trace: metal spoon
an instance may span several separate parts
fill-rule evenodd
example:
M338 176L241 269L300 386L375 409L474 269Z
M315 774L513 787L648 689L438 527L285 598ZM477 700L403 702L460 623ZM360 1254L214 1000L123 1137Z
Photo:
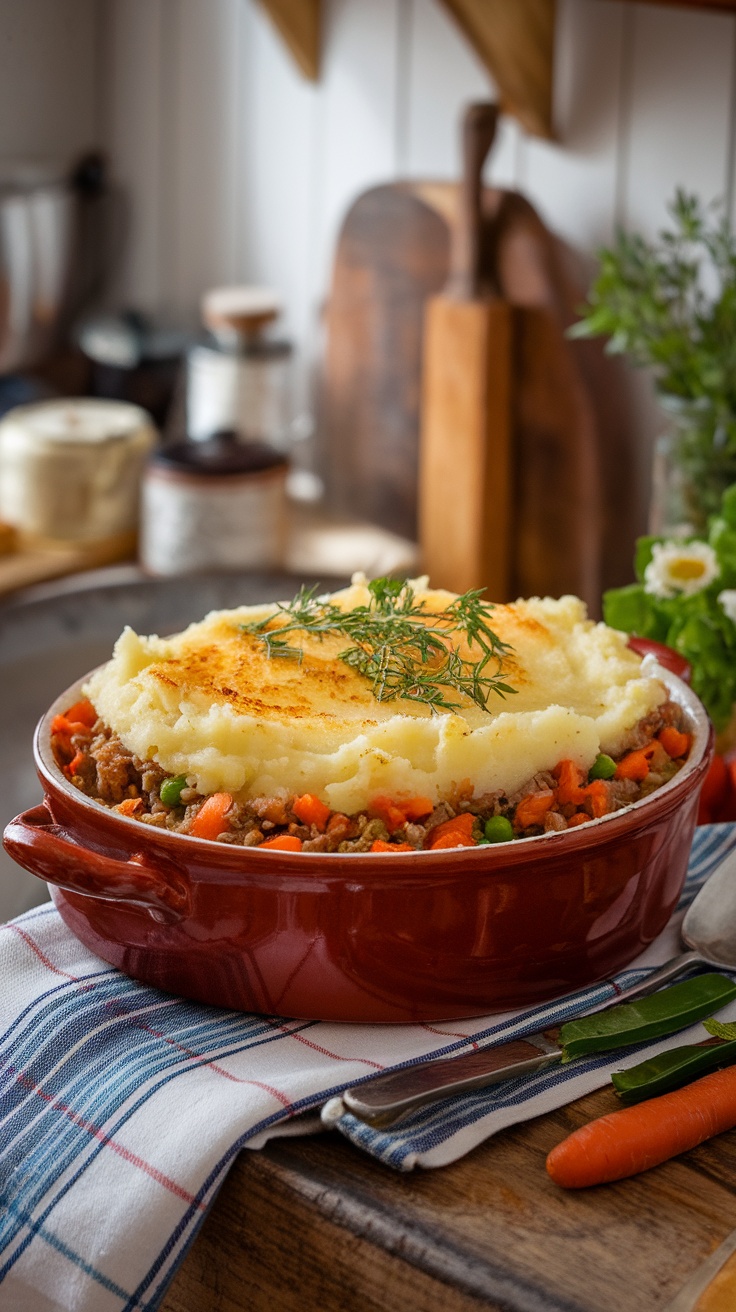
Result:
M346 1110L369 1123L387 1125L420 1105L539 1070L560 1060L562 1052L559 1046L541 1032L530 1036L456 1056L436 1059L375 1077L366 1083L345 1090L340 1097L331 1099L322 1110L323 1124L332 1126ZM641 982L626 989L614 998L582 1014L590 1015L649 994L676 978L703 966L736 968L736 853L735 849L725 859L699 892L686 914L681 929L681 938L688 949L664 964Z

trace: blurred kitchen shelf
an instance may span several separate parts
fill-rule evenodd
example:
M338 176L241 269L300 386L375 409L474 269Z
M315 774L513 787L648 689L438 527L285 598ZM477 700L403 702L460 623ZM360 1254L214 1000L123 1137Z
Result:
M331 516L311 506L294 504L291 508L284 568L290 573L320 577L348 576L361 569L370 577L392 573L411 574L419 569L419 549L417 544L374 525ZM70 590L76 586L74 576L114 565L132 577L143 577L132 552L121 551L120 543L111 543L96 547L28 547L0 557L0 598L31 586L55 580L67 579Z
M133 561L133 552L122 550L119 542L109 542L96 547L73 545L53 548L44 546L22 547L16 551L0 557L0 597L31 585L80 573L84 571L95 570L123 560Z

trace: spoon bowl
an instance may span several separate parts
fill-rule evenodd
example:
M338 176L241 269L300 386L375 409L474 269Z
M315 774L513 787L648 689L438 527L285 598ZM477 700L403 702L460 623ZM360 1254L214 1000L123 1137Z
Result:
M732 851L724 860L698 893L684 918L681 934L684 943L691 949L691 953L683 953L682 957L698 957L692 964L703 964L730 969L736 968L736 851Z

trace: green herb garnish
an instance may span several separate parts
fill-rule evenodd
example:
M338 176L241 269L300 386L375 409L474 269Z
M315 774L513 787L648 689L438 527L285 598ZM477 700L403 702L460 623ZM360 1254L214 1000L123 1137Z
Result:
M345 610L330 600L316 597L316 588L302 588L292 602L280 604L271 616L241 626L244 632L255 633L264 644L269 657L303 660L303 648L290 640L294 634L308 634L323 640L325 636L343 635L352 643L337 658L371 681L373 696L379 701L405 699L428 705L432 710L461 708L448 694L462 694L486 711L489 694L507 695L516 691L500 678L504 657L510 649L487 624L493 604L482 600L482 590L471 590L454 599L444 612L426 610L407 581L380 578L369 582L370 603ZM477 660L465 658L452 643L452 635L459 635L479 651Z
M720 1022L712 1018L704 1021L704 1026L708 1033L715 1037L728 1041L732 1041L736 1040L736 1024L732 1022Z

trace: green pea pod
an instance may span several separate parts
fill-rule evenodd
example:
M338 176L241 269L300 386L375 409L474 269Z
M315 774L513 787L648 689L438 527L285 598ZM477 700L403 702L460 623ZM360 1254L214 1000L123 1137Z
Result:
M565 1023L560 1030L560 1042L563 1049L563 1062L587 1054L601 1052L641 1043L676 1032L712 1014L736 996L736 983L721 974L709 973L693 977L669 988L654 993L635 1002L613 1007L605 1011Z
M686 1045L660 1054L624 1071L613 1073L611 1078L615 1088L624 1104L630 1105L678 1088L709 1072L736 1063L736 1039L728 1042L707 1046Z

